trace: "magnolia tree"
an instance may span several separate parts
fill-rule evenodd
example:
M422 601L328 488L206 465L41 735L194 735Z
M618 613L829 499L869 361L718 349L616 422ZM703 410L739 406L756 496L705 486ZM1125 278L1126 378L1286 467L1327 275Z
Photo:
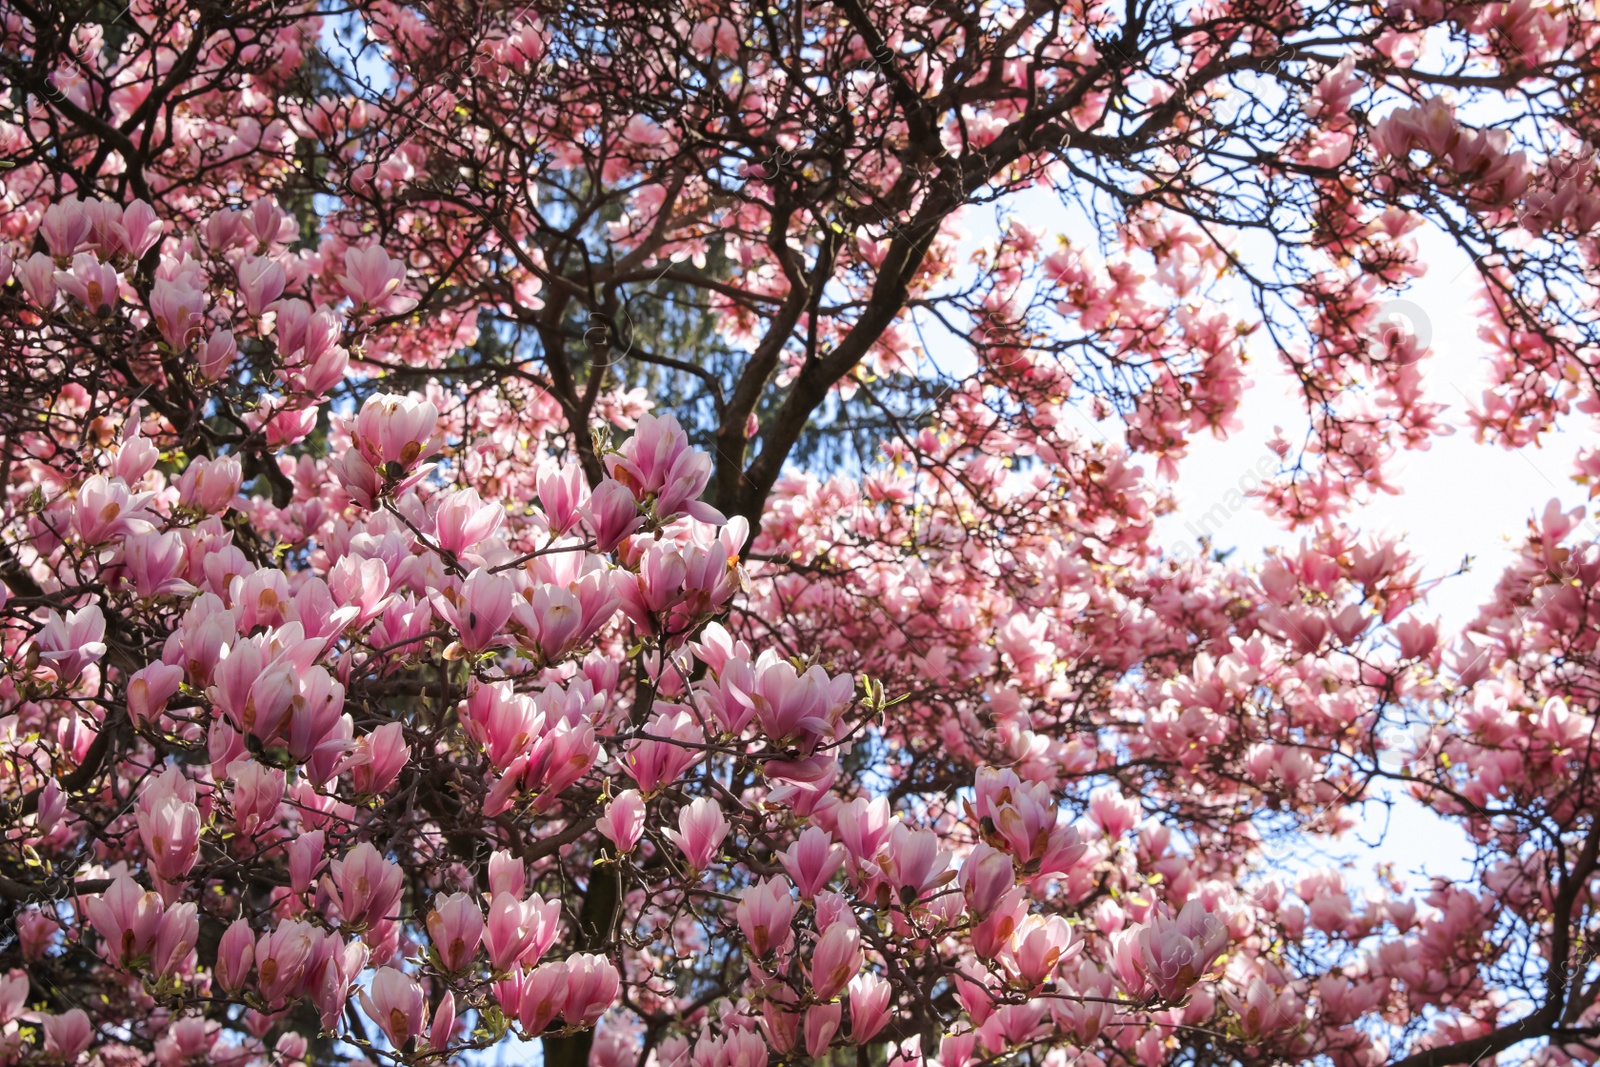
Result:
M1251 1065L1315 1060L1341 1067L1593 1062L1600 1053L1599 545L1582 509L1551 502L1478 618L1457 635L1428 620L1420 561L1350 524L1395 455L1452 426L1423 390L1429 352L1418 332L1385 328L1391 296L1424 271L1415 231L1433 225L1473 260L1493 384L1469 415L1484 439L1529 448L1560 419L1600 415L1595 66L1600 16L1589 3L878 3L335 3L0 0L0 472L0 1064L441 1064L538 1055L552 1067L751 1067L806 1059L882 1067ZM1301 384L1305 426L1275 439L1259 503L1303 535L1298 548L1246 563L1164 556L1151 537L1191 435L1234 431L1253 332ZM1469 877L1354 889L1333 869L1284 878L1282 861L1333 840L1391 783L1462 829L1476 851ZM1069 206L1098 249L1044 231L1040 198ZM961 215L998 207L994 237L963 261ZM940 332L970 355L961 374L938 370L924 347ZM1080 435L1084 414L1117 429L1115 443Z

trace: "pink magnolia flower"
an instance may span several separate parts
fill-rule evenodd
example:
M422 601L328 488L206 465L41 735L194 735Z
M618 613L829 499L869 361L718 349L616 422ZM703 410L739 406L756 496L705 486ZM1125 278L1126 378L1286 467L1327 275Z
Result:
M526 887L526 872L524 864L510 852L505 850L497 850L491 855L488 866L488 878L491 892L495 894L504 893L520 898Z
M522 1005L525 980L524 973L519 969L514 969L502 976L496 978L489 983L494 1001L508 1020L517 1019Z
M54 308L58 295L55 279L56 270L54 262L45 253L36 253L14 266L15 276L32 303L41 309L48 310Z
M883 865L884 874L901 903L908 905L955 878L957 873L949 868L953 855L940 849L939 834L927 829L914 830L904 823L898 823L891 829L886 859Z
M296 894L306 894L315 883L316 878L323 861L326 835L323 830L313 830L298 835L287 845L287 853L291 891Z
M586 573L567 587L577 596L582 622L573 642L587 641L604 625L611 620L620 602L619 587L625 582L622 577L603 569L595 569Z
M221 1029L218 1025L201 1017L191 1016L176 1020L155 1043L155 1058L160 1067L178 1067L187 1062L209 1062L210 1056L220 1037Z
M236 826L242 839L248 841L261 831L275 826L277 822L277 810L284 793L285 777L283 770L266 767L252 760L239 760L227 766L227 774L232 784L230 799Z
M275 260L266 256L246 256L240 262L237 269L240 292L244 299L248 314L253 318L260 318L270 304L281 296L287 283L287 276L283 266Z
M688 565L682 553L668 542L653 541L646 544L638 564L637 581L624 587L624 611L642 628L650 632L656 632L658 620L654 617L663 615L683 598Z
M338 604L356 609L356 614L350 625L360 628L383 613L390 602L389 594L391 585L389 569L383 560L346 554L328 572L328 588Z
M776 995L762 1004L759 1025L773 1051L787 1053L794 1049L799 1040L804 1017L803 1012L790 1009L787 1005L793 998L787 991L778 991Z
M851 1041L858 1045L864 1044L877 1034L889 1022L889 1007L892 989L888 981L869 971L858 974L848 982L848 987L851 1027Z
M248 749L242 735L227 721L219 719L214 721L207 733L207 752L212 764L213 776L219 779L226 778L226 768L233 763L248 756Z
M483 915L477 903L467 893L458 893L437 899L426 920L427 930L444 969L450 972L462 971L475 956L484 928Z
M358 793L366 795L382 794L393 784L410 758L410 749L404 739L403 725L398 722L390 722L381 725L369 734L355 740L350 759L352 784Z
M520 628L526 632L544 661L550 664L560 659L579 639L584 621L581 602L572 591L555 585L540 585L533 589L531 596L517 597L513 603L513 613Z
M587 722L575 727L563 717L542 734L529 752L512 763L504 777L492 787L484 802L484 813L491 816L507 810L519 795L534 793L532 808L536 812L548 809L565 789L588 772L600 755L594 726Z
M759 959L764 959L773 953L785 951L792 942L793 934L790 925L797 910L797 904L790 896L790 886L786 879L773 877L743 889L736 910L736 919L754 955Z
M1308 893L1303 889L1301 894L1309 900L1309 919L1312 926L1327 933L1340 933L1352 924L1353 914L1351 902L1341 885L1323 887L1320 891L1313 890Z
M376 647L389 649L391 658L385 670L396 669L405 657L417 654L424 643L423 638L433 629L433 614L430 604L405 596L387 598L380 618L370 633L370 643Z
M627 854L633 850L641 837L646 817L646 806L638 790L629 789L620 793L608 803L596 825L599 832L613 842L620 854Z
M805 1017L805 1043L807 1054L815 1059L823 1056L829 1048L834 1034L838 1031L842 1013L842 1005L837 1003L814 1005L807 1009Z
M1045 1001L1033 1000L1023 1004L1009 1004L999 1007L980 1028L979 1037L990 1051L997 1053L1010 1046L1021 1046L1039 1036L1044 1027L1043 1021L1049 1008Z
M941 1038L939 1050L938 1063L943 1067L965 1067L972 1062L972 1056L978 1037L977 1032L969 1030L958 1034L947 1034Z
M80 253L73 257L71 271L56 271L54 279L59 290L76 299L92 314L103 317L111 312L118 299L121 279L117 271L110 265L102 263L92 254Z
M656 1048L658 1067L690 1067L690 1051L688 1039L681 1035L672 1035L661 1041Z
M273 244L287 244L293 242L299 234L299 226L293 215L283 210L269 197L260 197L242 212L238 224L244 233L255 239L258 248L262 250Z
M87 545L97 545L132 534L151 531L148 516L142 507L150 494L134 494L122 478L107 479L104 475L96 475L87 479L77 492L73 516L73 524L81 540Z
M278 450L304 441L315 429L318 417L318 408L314 406L302 406L303 401L291 399L275 406L263 404L257 412L248 414L243 418L247 425L262 432L270 449Z
M144 890L125 874L118 877L104 894L88 898L85 902L85 911L90 921L103 940L103 952L108 962L117 967L129 966L135 958L148 956L155 940L163 912L162 898L158 893Z
M754 657L748 644L743 641L736 641L721 623L712 622L702 630L699 641L689 646L696 656L715 674L720 675L730 662L742 661L747 670L750 662Z
M611 553L627 538L642 527L644 521L633 494L627 487L612 479L607 479L591 493L581 512L594 535L597 550L603 553Z
M421 985L403 972L391 967L383 967L376 972L371 984L370 996L367 990L362 990L359 997L364 1012L383 1032L395 1049L403 1050L411 1039L425 1034L426 1002Z
M495 971L506 971L519 964L533 966L553 942L559 931L560 900L546 902L536 894L523 902L507 891L498 891L492 901L482 941Z
M199 929L197 906L191 902L181 902L170 905L161 917L153 949L151 968L157 975L166 976L175 974L188 965L190 955L198 941Z
M217 329L212 332L206 342L198 348L195 354L196 368L202 382L218 382L227 374L237 354L237 345L231 330Z
M980 842L966 858L961 868L959 880L968 904L975 916L986 917L1015 883L1014 865L1010 856Z
M1114 786L1106 786L1091 792L1089 800L1089 816L1099 827L1106 838L1114 840L1120 838L1138 824L1143 813L1137 801L1130 798L1124 798Z
M112 470L113 475L131 486L138 484L145 475L155 467L160 457L160 449L142 434L140 418L131 416L124 426L123 439L117 447Z
M1230 939L1226 926L1197 898L1190 900L1175 917L1168 911L1160 911L1152 917L1148 925L1136 934L1142 972L1158 995L1169 1002L1179 1000L1210 968L1227 946Z
M149 299L150 313L159 333L170 347L181 352L197 342L202 335L206 300L204 292L183 282L158 278L153 285Z
M678 706L661 704L657 713L647 721L644 732L647 738L633 742L623 758L625 770L635 781L644 795L650 796L680 778L700 757L699 751L691 746L704 744L704 734L689 710Z
M238 618L240 631L246 633L269 627L276 628L289 621L286 614L292 598L286 573L276 568L260 568L232 577L228 587L228 599Z
M532 744L544 731L545 717L531 697L514 692L509 684L499 683L484 684L474 682L460 706L459 718L469 736L483 746L491 764L497 771L505 771L520 757L525 756Z
M434 513L436 540L442 549L458 555L474 547L495 534L505 519L505 508L496 503L483 503L476 490L470 488L453 492L442 498Z
M45 1051L50 1057L73 1064L93 1044L94 1030L88 1015L82 1010L75 1008L60 1015L45 1014L41 1016Z
M257 942L254 953L259 988L268 1005L274 1007L282 1006L299 988L322 936L314 926L297 920L288 920L280 924L275 931L261 935Z
M374 245L364 249L352 248L346 250L344 256L344 273L338 277L339 284L356 305L382 309L404 280L406 271L404 263L391 257L380 247Z
M122 208L114 203L89 197L83 202L82 211L90 220L90 231L85 246L107 259L117 256L121 241L116 231L121 230Z
M620 975L610 960L598 955L578 953L566 959L566 993L560 1016L568 1025L590 1027L616 1002L620 989Z
M625 1025L618 1025L614 1016L599 1025L596 1029L588 1067L637 1067L640 1051L637 1032Z
M318 765L319 775L322 769L320 765L329 755L336 755L342 759L352 746L349 740L353 731L348 716L342 715L345 689L320 666L306 671L300 676L297 691L290 695L286 733L287 748L295 759Z
M851 922L837 922L824 930L813 951L810 973L813 993L819 1001L830 1001L842 991L860 970L864 959L859 929Z
M67 797L54 777L46 778L39 793L35 818L39 834L48 837L67 811Z
M700 871L710 866L730 828L718 804L713 799L701 797L680 809L678 830L667 829L663 832L683 853L691 870Z
M337 935L329 934L323 938L306 970L307 992L318 1009L322 1028L332 1032L347 1007L352 988L359 974L366 968L371 951L361 940L344 943ZM383 946L383 939L374 937L374 945Z
M589 498L589 490L581 468L576 465L558 465L552 462L541 468L536 484L536 492L553 536L560 536L570 532L584 514ZM629 515L637 513L635 508Z
M804 830L785 852L778 854L779 861L795 883L802 899L811 900L828 882L845 860L845 850L833 840L826 830L813 826Z
M139 596L144 599L154 599L174 595L182 597L196 590L183 576L186 560L186 548L181 534L175 530L162 533L150 531L132 535L124 542L123 557L127 575Z
M404 874L399 866L383 858L370 842L361 842L342 858L329 863L329 877L324 881L329 893L338 903L340 916L346 924L369 926L396 913L404 882Z
M211 459L196 457L177 480L180 503L208 515L219 514L227 510L239 495L242 481L242 469L238 459L231 455Z
M1080 962L1075 971L1064 973L1063 978L1067 986L1083 996L1084 1000L1061 1000L1053 1003L1051 1009L1056 1024L1082 1044L1095 1040L1116 1017L1116 983L1112 975L1091 964Z
M725 520L721 513L697 500L709 481L712 465L710 456L691 447L686 434L672 415L659 417L647 414L640 419L632 436L606 461L611 477L626 487L641 505L653 502L655 515L662 522L685 511L695 519L720 525Z
M1258 976L1252 978L1241 992L1225 985L1221 990L1221 996L1230 1009L1237 1017L1240 1030L1247 1041L1258 1041L1275 1032L1305 1024L1305 1010L1303 1001L1291 991L1276 989Z
M325 305L314 309L307 302L297 299L287 299L278 302L275 312L274 337L280 356L287 362L292 359L302 368L319 361L336 348L341 331L338 317Z
M1461 140L1463 131L1450 105L1441 98L1432 96L1417 107L1396 109L1377 124L1372 133L1373 147L1382 154L1403 161L1417 148L1423 148L1436 158L1448 154Z
M61 924L43 913L39 906L35 905L21 910L16 917L15 924L19 943L24 961L33 961L42 958L62 928Z
M73 256L89 239L93 224L93 216L76 195L70 195L46 208L38 230L50 251L51 255L63 261Z
M749 694L757 721L766 737L778 748L796 750L802 759L809 756L820 741L832 735L839 718L854 697L854 681L848 674L831 677L816 665L799 674L789 662L779 659L774 652L766 652L755 663L753 685Z
M19 969L13 968L0 977L0 1026L13 1022L20 1016L26 1004L30 986L27 974Z
M120 223L108 226L109 233L98 238L103 250L111 257L126 256L129 260L138 261L160 240L166 224L157 218L151 205L136 198L122 209Z
M318 401L345 379L349 365L349 353L344 347L337 345L311 347L308 341L308 347L298 352L293 362L287 362L279 374L291 392ZM315 325L327 309L321 309L311 320Z
M478 652L492 646L511 614L514 586L506 576L493 574L482 567L469 574L453 601L441 594L434 597L433 604L437 613L457 630L461 646L470 652Z
M40 658L51 666L62 683L70 684L78 679L86 667L102 658L108 650L104 640L106 625L100 606L92 604L75 611L70 611L64 618L54 610L48 612L46 623L36 637Z
M825 931L836 923L856 924L856 919L850 901L844 894L828 891L823 891L816 895L813 905L815 925L818 932Z
M228 993L236 993L243 988L254 960L255 941L253 932L246 920L241 917L231 923L220 940L214 974L220 987Z
M1087 846L1080 841L1076 829L1061 822L1059 810L1047 784L1043 782L1024 784L1014 771L981 766L977 772L975 814L993 824L994 833L990 840L998 847L1003 846L1030 873L1066 872L1084 853Z
M707 546L691 545L682 552L685 570L677 611L690 617L705 616L721 612L742 586L736 553L719 538ZM737 517L721 530L726 533L744 524L742 517ZM743 541L743 535L739 533L737 540Z
M439 1053L448 1049L454 1033L456 1020L456 1011L453 992L447 990L440 1002L429 1029L429 1048Z
M411 396L380 394L369 397L349 427L354 447L374 469L384 473L392 463L399 472L407 472L437 447L435 432L439 415L437 408L429 401L420 401Z
M531 1036L543 1032L555 1018L564 1014L568 992L568 964L564 962L552 962L540 966L527 973L520 992L521 996L517 1017L525 1032Z
M974 952L982 959L994 959L999 956L1009 947L1012 937L1028 914L1028 899L1024 887L1016 886L1004 893L972 929L970 939Z
M1058 915L1047 916L1029 915L1017 928L1012 939L1008 963L1024 988L1035 989L1052 978L1059 964L1069 959L1082 949L1082 941L1074 943L1071 927Z
M728 1033L725 1044L707 1049L703 1055L700 1044L710 1044L704 1035L696 1047L692 1058L697 1067L708 1062L729 1067L754 1067L769 1058L769 1049L755 1028L738 1028ZM790 1028L786 1041L779 1043L792 1047L795 1035Z
M291 719L294 699L299 691L298 666L291 658L268 660L261 641L246 639L235 643L213 672L214 684L206 692L215 707L225 715L234 728L255 737L264 744L275 742Z
M383 476L358 452L351 450L337 454L329 463L329 468L352 501L362 508L371 508L383 493L385 488Z
M839 808L837 819L837 831L841 841L858 864L871 862L888 839L891 822L891 812L888 800L883 797L869 799L858 797Z
M1401 657L1405 659L1421 659L1433 652L1438 643L1438 622L1424 623L1414 617L1407 617L1395 626L1395 633Z
M243 241L248 235L243 227L244 213L233 209L225 209L212 213L202 226L200 232L207 250L220 253Z
M194 788L175 767L169 767L162 775L146 783L136 806L136 819L150 864L162 879L172 883L183 878L193 866L197 857L201 825L199 809L194 802Z

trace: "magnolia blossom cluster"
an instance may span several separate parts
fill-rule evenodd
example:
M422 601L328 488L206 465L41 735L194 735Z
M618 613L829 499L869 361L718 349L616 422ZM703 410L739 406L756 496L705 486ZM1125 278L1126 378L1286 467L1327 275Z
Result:
M318 1031L374 1057L446 1057L503 1040L543 1038L552 1057L580 1038L592 1062L622 1065L640 1053L639 1024L664 1012L681 1017L647 1052L700 1065L888 1042L909 1062L922 1057L906 975L931 966L952 991L937 1055L946 1066L1058 1042L1116 1041L1152 1063L1165 1055L1161 1027L1217 1013L1217 980L1230 1013L1304 999L1285 975L1224 964L1290 907L1244 896L1146 822L1139 803L1110 785L1074 821L1044 765L963 746L962 805L898 804L859 778L860 758L911 725L876 682L865 689L826 660L785 657L727 629L748 581L739 559L749 528L700 502L712 466L671 417L639 416L595 483L548 455L533 480L533 503L512 506L454 482L482 411L440 384L420 394L374 392L350 413L330 412L331 455L275 458L289 501L244 474L271 440L252 427L210 455L173 455L178 432L160 412L124 405L74 475L63 469L37 512L17 511L13 558L47 599L8 616L8 744L31 757L7 780L30 807L18 841L74 890L26 909L17 922L30 973L48 978L81 960L118 993L90 1011L43 1011L36 1031L10 1020L9 1059L136 1048L104 1028L133 1026L179 1056L306 1057ZM293 370L348 347L370 295L304 313L275 282L231 309L208 271L162 252L150 284L100 317L97 329L170 349L164 368L225 405L324 412L328 386ZM164 278L186 270L197 286L197 328L171 338L145 310ZM706 953L708 934L740 945L740 977L710 1011L685 998L722 959ZM225 322L261 374L197 370ZM78 309L21 294L39 339L77 326ZM998 643L1022 675L1048 676L1020 619ZM247 215L266 248L288 231L283 216L259 205ZM130 804L105 808L86 775L125 789ZM287 551L264 553L240 522L273 531ZM606 880L615 885L608 913L586 903ZM1102 898L1110 873L1138 897Z
M177 427L132 403L116 409L113 432L52 482L42 510L15 513L13 559L48 598L7 625L8 745L30 756L7 781L31 806L18 842L76 888L18 919L32 973L44 978L83 960L120 993L93 1010L45 1012L27 1032L10 1012L7 1060L133 1047L100 1029L145 1016L151 1039L243 1057L308 1055L298 1013L370 1055L443 1056L503 1036L571 1041L620 1005L671 1000L670 969L696 964L695 916L745 943L750 975L719 1021L690 1016L679 1033L694 1062L717 1062L753 1041L778 1053L874 1042L901 1017L892 969L918 937L953 938L963 1017L948 1040L998 1051L1037 1040L1051 1005L1033 998L1094 957L1141 1003L1180 1000L1211 973L1227 942L1224 898L1154 905L1133 949L1086 943L1061 916L1034 910L1045 884L1090 878L1091 851L1044 784L980 768L966 835L940 833L937 819L846 786L843 761L874 734L851 676L754 648L719 625L740 591L747 527L699 502L711 468L671 417L639 417L593 487L575 468L547 458L526 508L450 486L460 464L440 458L473 424L462 399L437 386L424 395L374 392L350 415L332 414L331 456L275 461L293 491L286 506L248 489L249 448L287 443L260 429L300 410L312 426L344 369L350 331L388 286L347 276L348 305L315 309L286 295L288 217L261 204L221 215L162 250L146 292L120 277L107 304L26 286L20 295L40 343L93 317L96 330L158 345L162 370L227 403L277 413L211 455L172 456ZM160 228L129 253L95 202L65 201L47 215L50 247L115 269L159 243ZM588 856L585 880L618 879L625 899L600 930L577 926L560 899L571 863ZM247 517L303 548L285 558L240 535ZM106 811L78 782L105 773L132 802ZM237 290L216 290L234 248ZM347 269L391 277L373 254ZM499 842L485 863L461 842ZM118 213L123 231L148 212L137 204ZM754 858L786 837L772 868ZM236 363L248 349L256 372L244 380ZM594 1055L625 1054L613 1036ZM114 733L135 741L105 756Z
M1427 615L1428 574L1397 539L1357 534L1340 517L1449 423L1426 383L1428 338L1394 314L1393 297L1424 272L1423 227L1443 224L1478 265L1492 384L1469 418L1480 434L1521 448L1566 416L1600 412L1594 383L1596 167L1586 147L1593 11L1429 0L1336 10L1250 1L1155 10L1142 22L1108 4L1016 8L989 23L937 8L610 4L602 20L563 10L238 2L223 16L165 0L137 0L123 11L6 11L0 221L0 1065L425 1064L538 1054L552 1067L734 1067L840 1058L890 1067L1468 1064L1595 1061L1595 719L1600 552L1583 513L1550 506L1464 637ZM1266 336L1306 399L1307 433L1279 432L1253 494L1302 538L1255 565L1163 556L1153 535L1174 478L1195 434L1234 434L1256 346ZM1459 878L1365 879L1308 862L1399 788L1465 832L1476 862ZM1011 216L969 257L961 206L1052 186L1087 191L1099 252ZM975 357L929 392L923 335L937 322ZM850 477L824 471L831 443L882 424L886 438ZM1276 241L1276 275L1255 271L1256 237ZM1238 284L1257 299L1247 315L1218 302ZM1273 83L1235 110L1242 76Z

